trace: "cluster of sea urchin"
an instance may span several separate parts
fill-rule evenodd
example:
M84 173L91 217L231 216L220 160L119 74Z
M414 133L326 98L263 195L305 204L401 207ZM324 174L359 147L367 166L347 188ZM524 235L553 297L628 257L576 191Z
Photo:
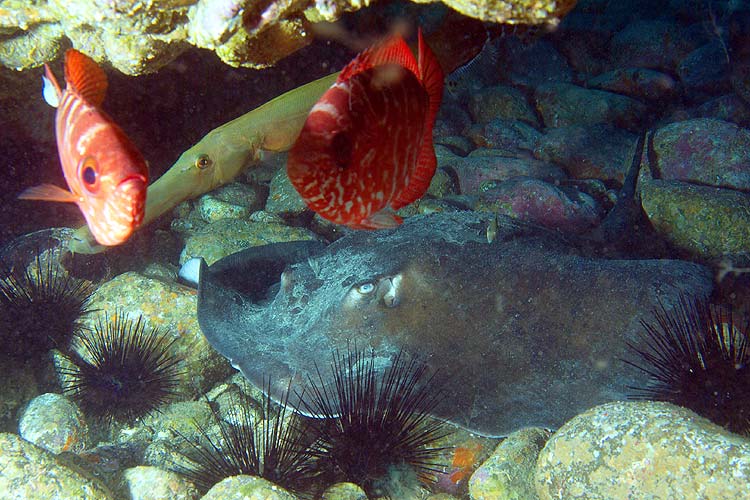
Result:
M721 309L704 300L691 300L681 297L677 305L668 311L663 305L654 312L655 323L642 322L646 333L642 338L642 345L629 345L639 358L639 362L627 362L650 375L651 383L646 387L634 388L633 398L666 401L685 407L734 432L750 434L750 345L747 335L750 331L750 322L746 320L740 324L731 309Z
M6 263L0 264L0 340L3 346L3 356L15 362L38 359L52 349L66 346L79 327L79 318L89 312L89 300L93 292L93 287L90 282L74 278L59 265L60 249L53 249L48 252L37 251L31 265L21 270L15 269Z
M118 310L111 321L101 316L92 330L80 331L73 340L79 344L80 350L72 352L67 360L75 366L60 368L60 374L68 380L63 391L72 397L86 414L104 420L132 421L155 410L174 396L179 379L178 358L172 355L170 349L175 339L170 339L155 328L147 329L142 317L132 321Z
M189 445L190 450L186 456L187 463L178 465L177 471L186 477L204 492L226 477L242 474L258 476L296 492L301 492L313 477L307 432L308 427L300 417L291 411L288 405L289 389L278 406L269 397L270 385L265 388L260 418L254 418L253 401L243 393L239 394L235 405L228 409L226 419L222 419L211 405L214 422L218 428L220 439L213 437L209 429L194 421L199 437L193 440L176 431Z
M392 359L389 367L379 375L375 365L375 353L368 355L356 350L343 357L337 350L333 357L332 369L333 389L329 389L318 371L318 381L311 380L311 401L302 400L306 411L324 417L317 425L317 438L312 449L316 469L326 482L348 481L359 484L369 496L384 496L393 498L397 487L408 488L408 484L394 484L392 478L415 476L419 482L430 483L440 470L438 460L443 448L434 445L448 433L442 422L428 417L436 407L442 395L433 375L429 376L427 366L415 357L407 358L402 351Z
M402 352L392 359L390 367L381 373L375 366L375 357L356 350L345 356L335 352L332 367L332 390L319 373L319 380L311 380L310 400L306 401L304 394L299 395L305 412L323 417L305 421L297 413L297 408L288 416L288 390L276 412L268 394L271 388L266 387L263 405L265 424L253 423L251 404L244 396L223 421L214 410L214 417L219 429L220 439L212 438L209 430L196 423L201 440L192 440L182 436L190 444L189 464L177 469L204 491L222 479L237 474L258 475L298 493L324 488L334 482L347 481L359 484L370 495L395 497L395 487L390 480L394 474L409 471L420 481L429 482L439 470L437 458L442 449L433 445L448 433L441 422L427 418L441 397L433 377L427 377L427 367L415 358L408 360Z

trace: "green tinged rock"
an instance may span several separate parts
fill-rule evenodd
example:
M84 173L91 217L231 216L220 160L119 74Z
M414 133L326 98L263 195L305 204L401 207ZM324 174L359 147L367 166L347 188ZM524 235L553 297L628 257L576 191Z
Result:
M351 0L312 1L308 0L257 2L246 0L98 0L48 0L42 1L0 0L0 65L20 70L38 66L54 58L59 46L69 40L74 47L102 62L106 61L119 70L131 76L154 72L193 46L214 51L220 59L231 66L266 68L312 41L305 17L309 22L335 21L343 14L368 6L370 2ZM532 24L555 24L576 4L575 0L444 0L445 4L464 14L484 21ZM417 0L428 4L434 0Z
M362 488L355 484L351 483L338 483L325 490L321 497L321 500L367 500L367 497Z
M105 487L95 480L59 464L53 455L14 434L2 433L0 437L0 497L5 498L14 498L56 500L107 500L115 497Z
M132 321L142 315L148 329L157 328L170 339L175 337L175 341L170 347L169 352L180 360L177 392L181 397L188 398L197 397L218 381L231 374L232 370L224 358L217 353L208 343L202 333L196 317L197 297L195 291L176 283L149 278L135 272L128 272L117 276L99 287L91 298L91 308L100 312L86 316L84 320L86 326L93 328L98 320L111 317L117 310L127 315Z
M490 457L472 475L469 482L469 495L472 500L533 500L537 498L534 488L534 475L537 457L550 435L547 430L536 428L525 428L511 434L498 446Z
M213 486L202 498L202 500L296 500L296 497L282 488L264 479L258 477L242 475L227 478Z
M138 466L127 469L124 473L124 481L127 485L131 500L197 500L201 496L195 487L176 473L151 466Z
M281 242L294 241L305 241L318 239L317 235L311 231L304 228L292 227L280 224L255 222L238 219L220 219L206 226L188 238L180 259L181 264L194 257L203 257L209 265L226 256L249 247Z
M730 257L735 254L746 254L750 246L750 195L739 191L691 184L679 181L647 180L640 183L640 192L643 208L649 220L658 233L675 246L700 258L711 259Z
M750 439L731 433L686 409L662 402L631 402L606 403L580 414L562 426L549 440L539 456L535 477L536 487L540 500L565 499L599 500L630 499L732 500L750 497Z

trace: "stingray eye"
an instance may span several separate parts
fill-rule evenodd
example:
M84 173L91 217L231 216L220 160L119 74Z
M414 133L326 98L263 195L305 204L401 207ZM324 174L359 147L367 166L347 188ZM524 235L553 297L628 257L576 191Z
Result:
M98 184L99 176L96 161L91 157L87 157L83 159L79 168L79 173L82 184L88 191L94 191L98 189Z
M359 293L363 295L369 294L375 291L375 286L372 282L368 282L360 285L356 288Z
M196 158L195 165L198 169L202 170L208 168L212 166L213 162L210 157L206 154L201 154Z

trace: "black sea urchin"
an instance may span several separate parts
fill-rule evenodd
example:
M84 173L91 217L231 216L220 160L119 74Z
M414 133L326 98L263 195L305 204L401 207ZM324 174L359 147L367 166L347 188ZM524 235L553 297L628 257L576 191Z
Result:
M317 471L326 482L350 481L360 485L369 496L382 496L395 497L395 486L390 480L397 474L410 475L425 483L433 481L435 473L439 472L438 458L443 448L435 447L435 443L447 435L446 427L440 422L427 416L438 404L441 394L433 376L427 376L427 366L414 357L408 358L402 351L392 359L389 367L380 376L375 366L374 352L368 356L360 351L354 350L344 357L338 351L334 353L332 366L334 389L328 389L319 371L317 381L311 381L310 401L303 399L303 404L307 412L325 417L318 425L318 438L313 449Z
M69 380L64 389L79 405L85 414L104 420L130 421L143 416L156 409L174 396L179 378L178 359L169 352L174 341L153 328L147 330L142 316L133 322L121 312L116 312L112 321L100 318L93 330L78 333L75 340L80 344L81 352L75 352L67 359L77 366L70 368L61 368L60 373Z
M14 269L7 263L0 264L0 337L2 357L18 362L30 359L37 359L53 348L66 346L78 328L79 317L89 312L88 302L93 291L92 283L73 278L59 264L60 249L53 249L48 252L37 251L31 265L22 270Z
M213 437L208 429L195 422L200 438L196 440L188 438L179 433L191 448L186 464L178 466L177 471L189 479L203 492L209 490L213 485L227 477L242 474L259 476L297 493L304 488L314 474L310 466L311 457L306 436L307 427L299 416L289 411L288 390L280 405L274 404L266 394L262 401L262 420L253 419L253 400L241 393L236 404L229 408L226 421L211 407L215 423L218 427L220 439Z
M747 320L739 326L731 310L725 311L701 300L689 300L682 297L674 310L667 311L663 306L654 312L655 323L642 321L645 332L639 345L629 345L640 358L639 362L627 362L650 375L651 383L646 387L634 388L633 398L666 401L688 408L733 432L750 433L750 349L747 336L750 324Z

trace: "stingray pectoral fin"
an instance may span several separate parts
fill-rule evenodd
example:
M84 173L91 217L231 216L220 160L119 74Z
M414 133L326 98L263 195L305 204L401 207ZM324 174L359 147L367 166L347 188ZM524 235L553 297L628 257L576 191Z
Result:
M201 260L199 264L199 280L197 306L197 319L204 336L211 346L223 356L251 382L259 387L263 387L266 382L265 378L270 376L274 379L271 388L271 397L277 400L283 395L286 384L293 372L290 367L291 361L284 355L283 340L285 336L281 332L279 325L270 320L267 307L256 304L246 295L236 290L225 286L220 278L222 273L216 273ZM242 274L245 278L252 279L252 275ZM297 404L293 397L289 399ZM283 341L281 346L277 340Z
M218 261L209 267L203 262L199 262L199 280L197 306L197 318L203 334L212 347L235 367L252 383L264 388L268 377L272 377L271 397L278 401L282 398L290 379L304 381L311 372L307 362L313 359L324 359L330 352L326 338L316 334L307 339L299 337L300 328L296 327L287 308L274 308L274 300L255 301L254 293L261 297L260 289L264 281L271 277L278 282L281 278L280 262L305 258L323 247L321 242L290 242L251 248ZM292 394L289 401L294 405L300 404L296 394ZM274 272L267 272L271 264L277 268ZM316 341L323 343L326 347L322 348L316 345Z
M221 273L241 274L256 271L259 264L268 261L276 261L286 264L298 262L322 252L326 246L323 242L315 240L296 241L275 243L251 247L229 255L215 262L210 268L210 272L214 275Z
M235 291L225 288L215 281L205 261L201 259L199 263L198 282L197 317L199 324L204 335L213 348L225 357L235 366L241 362L237 357L248 351L247 347L248 337L251 333L247 328L236 328L240 324L244 324L246 311L244 306L245 302Z
M217 330L214 324L231 322L229 316L239 319L243 318L247 310L260 307L253 304L257 297L264 297L264 293L272 284L280 282L282 272L287 265L301 261L324 250L326 245L318 241L297 241L291 242L277 243L249 248L222 258L209 267L202 258L190 266L197 266L198 300L198 318L205 335L209 336L206 330ZM186 271L187 278L196 278L195 268ZM206 329L201 322L201 318L206 319ZM236 309L237 304L245 305Z
M295 241L269 244L249 248L225 257L214 263L209 269L213 281L226 288L231 289L243 295L249 300L257 302L266 299L270 288L281 281L282 274L288 265L308 259L321 252L326 245L318 241Z

